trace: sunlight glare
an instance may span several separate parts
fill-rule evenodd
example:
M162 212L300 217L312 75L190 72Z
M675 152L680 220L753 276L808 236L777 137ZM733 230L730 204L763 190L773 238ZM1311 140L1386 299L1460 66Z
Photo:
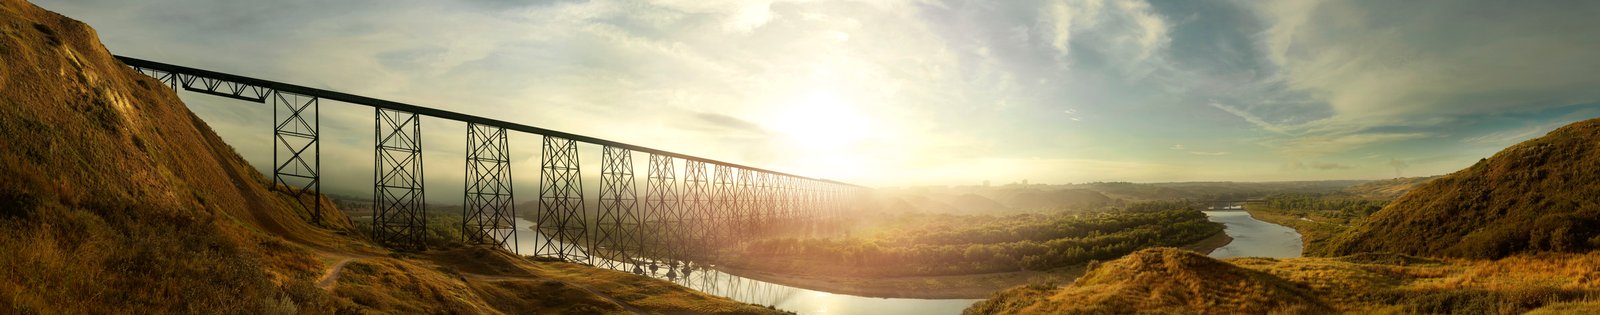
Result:
M868 119L851 100L832 91L823 90L811 93L786 104L770 115L764 124L780 135L784 145L795 147L794 152L805 152L806 156L794 162L803 169L819 171L818 175L831 177L846 176L858 170L838 164L849 157L861 154L859 145L874 133L873 126Z

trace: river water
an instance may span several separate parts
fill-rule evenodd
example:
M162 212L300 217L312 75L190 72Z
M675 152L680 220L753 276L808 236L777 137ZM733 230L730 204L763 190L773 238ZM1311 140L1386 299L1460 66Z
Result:
M1300 257L1302 252L1302 242L1301 235L1291 228L1254 219L1246 211L1203 211L1211 221L1222 223L1226 226L1225 233L1233 239L1230 243L1213 251L1209 256L1215 258L1242 257L1261 257L1284 258Z
M776 284L735 276L709 268L692 268L685 277L682 271L677 271L669 277L664 267L647 274L647 275L672 282L707 293L730 298L737 301L773 307L802 314L957 314L979 299L932 299L876 298L831 293ZM518 230L516 244L521 254L530 255L535 252L535 244L543 239L542 235L534 232L532 222L518 217L516 223ZM613 269L633 271L633 265L620 264Z
M664 268L647 272L651 276L711 294L730 298L740 302L751 303L804 314L958 314L979 299L932 299L876 298L839 294L780 285L731 275L709 268L692 268L686 275L680 270L669 276ZM1227 234L1234 239L1231 243L1213 252L1210 256L1220 258L1241 256L1298 257L1300 253L1300 236L1289 228L1253 219L1242 211L1205 211L1211 221L1226 224ZM516 244L521 254L532 255L535 245L544 238L532 230L533 222L519 218L515 220L518 230ZM629 271L634 269L632 265L620 264L615 269Z

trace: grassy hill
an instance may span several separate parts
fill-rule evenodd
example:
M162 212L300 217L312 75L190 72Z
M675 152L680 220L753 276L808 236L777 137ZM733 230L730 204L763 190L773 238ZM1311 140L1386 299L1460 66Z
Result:
M1157 313L1246 313L1263 314L1269 311L1284 311L1292 313L1325 313L1332 310L1305 289L1268 274L1235 266L1192 252L1169 248L1142 250L1096 267L1079 278L1070 286L1025 286L998 293L993 298L971 306L966 312L970 314L1054 314L1119 313L1134 310Z
M1592 119L1561 127L1544 136L1512 146L1467 168L1428 182L1414 189L1342 234L1335 236L1322 251L1314 254L1331 255L1381 251L1419 255L1477 258L1497 258L1524 252L1585 252L1600 248L1600 119Z
M1343 191L1347 193L1371 200L1377 200L1388 201L1396 199L1419 186L1442 176L1429 176L1427 177L1405 177L1373 181L1359 184L1345 188Z
M1498 260L1431 259L1395 254L1362 254L1329 258L1232 258L1219 260L1172 249L1149 249L1101 265L1069 286L1040 285L1022 286L1000 292L966 310L966 314L1129 314L1133 313L1180 314L1510 314L1590 314L1600 311L1600 270L1600 253L1578 254L1553 253L1520 255Z
M662 281L564 263L537 263L488 248L470 247L443 252L394 253L365 241L340 211L325 210L318 226L302 203L275 189L183 105L170 88L115 61L87 25L19 0L0 0L0 135L0 230L0 313L98 313L117 312L207 314L382 313L616 313L636 310L657 313L772 313L767 309L703 294Z

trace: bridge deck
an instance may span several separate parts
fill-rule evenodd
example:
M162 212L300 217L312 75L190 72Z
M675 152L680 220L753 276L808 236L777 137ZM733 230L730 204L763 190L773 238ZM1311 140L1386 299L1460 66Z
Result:
M825 179L808 177L726 162L598 138L558 131L490 118L404 103L280 82L229 74L118 55L114 57L131 66L220 80L267 88L280 91L338 101L353 104L400 111L438 118L503 128L522 132L573 140L582 142L703 162L837 184L856 187L862 187L857 185Z

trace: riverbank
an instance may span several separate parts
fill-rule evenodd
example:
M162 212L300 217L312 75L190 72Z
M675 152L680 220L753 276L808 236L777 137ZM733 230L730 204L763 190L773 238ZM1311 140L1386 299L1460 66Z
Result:
M1348 225L1330 218L1322 217L1310 217L1293 214L1283 210L1270 207L1263 204L1251 204L1244 208L1254 219L1291 228L1301 235L1303 252L1308 253L1319 252L1327 240L1349 228Z
M1230 244L1234 239L1226 233L1226 229L1212 236L1195 243L1181 247L1179 248L1196 252L1204 255L1208 255L1217 249Z
M987 297L994 292L1021 285L1041 283L1069 284L1084 273L1086 264L1078 264L1045 271L1025 271L962 275L885 277L875 277L780 273L721 265L713 268L737 276L804 289L867 297L886 298L941 299L978 299ZM1232 242L1232 238L1224 231L1194 243L1179 248L1207 254Z
M889 277L871 277L785 274L721 266L715 266L717 270L741 277L793 287L825 292L875 298L946 299L982 299L994 292L1015 286L1033 283L1069 283L1083 274L1085 268L1082 264L1045 271L1026 271L968 275Z

